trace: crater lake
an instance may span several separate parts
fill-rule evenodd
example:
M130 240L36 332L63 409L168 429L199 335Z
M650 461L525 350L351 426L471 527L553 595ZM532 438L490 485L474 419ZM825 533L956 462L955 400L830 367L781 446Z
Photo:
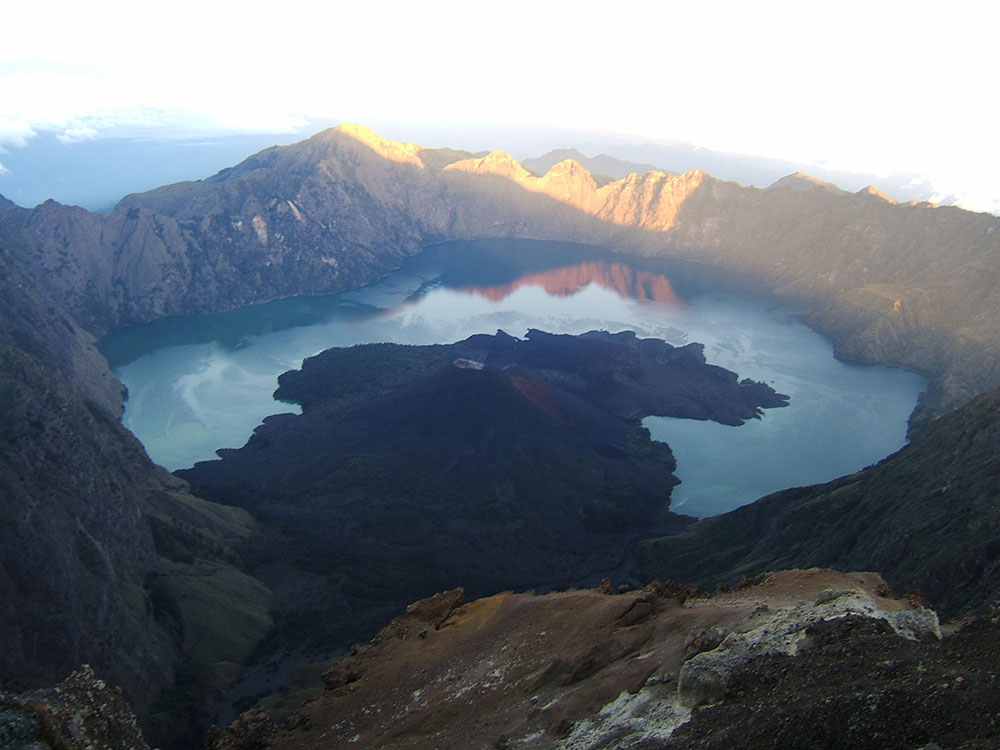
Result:
M481 240L433 245L378 282L333 296L289 298L215 314L166 318L114 332L100 344L114 372L129 390L122 422L142 441L153 460L171 470L214 458L216 449L241 447L266 415L298 409L272 399L279 373L300 367L302 360L327 348L379 342L410 344L451 343L477 333L505 332L520 337L531 327L555 333L631 330L675 345L702 342L707 360L790 395L790 403L736 428L711 422L653 417L643 421L654 439L667 442L676 456L681 484L673 489L672 510L700 517L724 512L778 489L827 481L876 462L905 444L907 419L927 381L916 374L888 367L837 361L831 342L802 323L795 308L769 297L738 277L687 263L634 258L579 244L517 240Z

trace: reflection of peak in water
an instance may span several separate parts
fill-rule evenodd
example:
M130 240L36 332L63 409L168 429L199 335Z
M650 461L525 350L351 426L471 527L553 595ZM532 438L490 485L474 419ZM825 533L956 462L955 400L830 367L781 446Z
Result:
M541 287L551 296L566 297L576 294L591 283L616 292L620 297L679 306L683 303L674 291L669 279L661 274L635 269L623 263L608 263L601 260L524 275L511 283L488 286L469 285L460 287L460 291L477 294L499 302L523 286Z

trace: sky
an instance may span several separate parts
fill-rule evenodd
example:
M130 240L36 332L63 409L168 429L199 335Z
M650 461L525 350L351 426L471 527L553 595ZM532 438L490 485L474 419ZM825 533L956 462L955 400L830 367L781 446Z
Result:
M487 148L486 137L532 130L584 132L623 143L684 141L711 149L783 159L834 170L914 173L942 200L977 210L1000 211L1000 150L997 146L995 29L1000 28L1000 3L956 2L691 2L521 2L325 3L181 0L170 3L48 1L7 7L0 56L0 149L25 148L42 131L73 141L121 136L172 137L203 133L300 132L316 123L361 122L399 140L422 138L422 145Z

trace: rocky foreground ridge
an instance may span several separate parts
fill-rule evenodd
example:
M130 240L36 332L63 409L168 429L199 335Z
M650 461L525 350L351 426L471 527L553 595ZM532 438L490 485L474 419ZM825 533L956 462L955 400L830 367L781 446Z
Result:
M277 725L261 709L250 711L226 730L212 730L211 750L364 747L395 748L649 748L833 746L911 748L937 741L944 747L985 747L1000 740L992 694L1000 685L994 660L1000 641L997 625L984 623L942 641L937 616L916 598L895 597L875 573L849 574L815 569L767 574L711 596L699 596L694 589L655 583L641 590L612 594L609 588L544 595L506 593L466 603L458 589L413 604L369 643L357 647L324 675L326 692Z
M142 750L149 750L134 713L119 688L112 687L98 677L87 664L53 688L37 690L20 694L0 693L0 747L4 750Z

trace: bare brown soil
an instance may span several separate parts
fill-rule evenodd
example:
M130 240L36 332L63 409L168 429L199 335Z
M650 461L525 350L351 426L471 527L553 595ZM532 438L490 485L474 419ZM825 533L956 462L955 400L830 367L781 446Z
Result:
M279 728L260 711L248 713L227 731L213 733L212 750L259 748L424 748L771 747L830 746L842 736L851 740L842 746L914 747L912 740L986 735L996 679L985 643L963 634L938 643L933 627L923 634L934 642L906 641L888 623L895 614L926 613L905 598L894 598L877 575L814 570L769 574L736 590L707 597L673 583L615 595L604 589L538 595L506 593L464 604L459 590L418 602L368 644L358 647L325 675L327 693L306 705ZM724 697L719 704L692 710L689 663L719 651L733 654ZM981 718L968 735L946 734L942 720L954 721L966 697ZM788 633L800 656L740 657L743 644L762 654L775 647L774 633ZM956 700L932 712L921 708L944 694ZM897 727L897 705L918 732ZM911 745L886 743L893 731ZM997 647L996 626L988 626L992 647Z

